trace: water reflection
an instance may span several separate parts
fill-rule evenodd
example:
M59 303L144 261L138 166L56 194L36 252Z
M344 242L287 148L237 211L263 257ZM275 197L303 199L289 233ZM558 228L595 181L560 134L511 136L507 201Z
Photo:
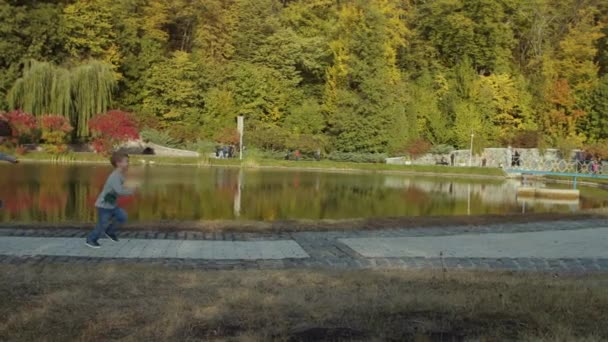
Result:
M137 195L119 200L127 210L132 221L167 220L199 220L239 219L260 220L295 219L335 219L365 217L459 215L470 215L530 212L563 212L607 206L605 192L597 189L582 189L581 203L553 203L517 200L516 192L519 182L460 181L447 178L431 178L376 174L359 174L264 170L246 170L234 168L204 168L182 167L137 166L132 168L128 182L141 185ZM111 169L104 166L67 166L26 164L16 166L0 165L0 198L4 200L4 208L0 210L0 221L32 222L93 221L95 213L93 206L96 197Z

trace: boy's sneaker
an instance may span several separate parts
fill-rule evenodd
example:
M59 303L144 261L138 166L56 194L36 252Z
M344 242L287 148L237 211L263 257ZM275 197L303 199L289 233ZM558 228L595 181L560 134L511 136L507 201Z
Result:
M108 238L114 242L118 242L119 241L118 237L114 234L109 234L107 233L105 234L107 238Z
M95 248L100 248L101 246L98 242L94 241L86 240L86 244L88 247Z

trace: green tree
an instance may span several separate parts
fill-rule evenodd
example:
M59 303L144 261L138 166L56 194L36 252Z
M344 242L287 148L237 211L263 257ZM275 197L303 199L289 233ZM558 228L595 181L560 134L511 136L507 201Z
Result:
M505 71L509 69L511 54L515 42L508 12L509 10L507 2L499 2L492 0L441 0L422 3L418 18L420 22L418 29L427 42L437 50L438 56L446 66L454 66L464 57L469 57L476 70L484 72Z
M408 83L408 94L407 109L411 116L416 117L417 125L415 133L421 136L424 140L434 144L443 144L451 142L452 135L450 129L452 121L448 114L443 112L440 107L440 102L447 90L447 81L440 75L435 77L427 72L423 72L423 74L414 81Z
M403 35L406 30L399 18L400 13L393 3L386 1L379 1L371 3L360 1L344 4L340 11L334 39L330 45L334 54L334 62L328 73L325 94L325 108L330 131L335 139L335 147L342 151L384 152L395 148L409 139L406 135L407 125L415 125L415 120L408 120L403 104L404 86L399 72L396 66L396 49L403 44Z
M0 1L0 108L8 108L5 96L18 78L24 64L31 59L52 61L50 62L61 63L66 55L64 48L65 42L61 30L61 15L62 11L61 4L34 2L30 4L22 4L22 2L6 1Z
M108 64L97 61L91 61L68 70L46 62L30 61L25 69L23 76L15 82L8 95L9 107L16 109L22 109L38 116L51 113L61 115L70 119L72 126L76 128L75 133L77 137L85 137L89 136L88 121L94 115L109 110L112 100L112 95L116 84L115 75Z
M608 75L604 75L597 86L592 93L590 100L590 110L584 120L582 127L583 132L593 141L600 141L598 140L608 139Z
M113 1L109 0L91 0L87 1L78 1L68 5L64 9L62 30L66 38L66 48L72 57L82 60L92 58L102 60L112 65L116 68L121 62L121 56L116 41L116 34L112 21L113 16L112 9Z
M169 3L161 0L132 0L112 2L112 24L116 31L116 41L122 61L118 67L118 72L123 76L118 84L117 100L122 106L136 110L140 109L144 99L144 91L147 74L153 66L163 61L170 34L164 28L170 23Z
M200 71L198 65L192 60L190 52L175 51L172 56L155 65L150 69L146 79L142 109L143 114L152 117L147 119L156 119L160 123L160 127L166 129L180 125L189 126L193 132L200 122L204 101L203 89L199 87L200 77Z

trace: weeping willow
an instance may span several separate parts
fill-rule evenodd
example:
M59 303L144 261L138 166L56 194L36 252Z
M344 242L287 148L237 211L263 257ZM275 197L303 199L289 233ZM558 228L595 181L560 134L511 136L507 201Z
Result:
M25 67L23 77L17 80L8 94L9 105L14 109L20 109L38 116L45 114L58 114L68 118L74 127L78 137L88 137L88 120L96 114L107 111L111 104L113 91L116 84L115 76L110 66L101 62L93 61L68 70L46 62L32 61Z

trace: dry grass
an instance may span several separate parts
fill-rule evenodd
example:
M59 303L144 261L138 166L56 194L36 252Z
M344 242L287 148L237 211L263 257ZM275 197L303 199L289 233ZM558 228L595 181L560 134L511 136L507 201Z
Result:
M314 231L330 231L367 230L401 228L415 228L451 226L466 226L472 229L476 227L486 227L493 224L513 224L535 222L549 222L575 220L607 219L607 215L600 212L570 214L566 213L540 213L501 215L449 216L423 217L395 217L333 220L294 220L260 221L223 220L213 221L170 221L129 223L121 229L128 230L155 230L168 232L172 231L233 232L272 233L285 232ZM55 229L72 228L89 230L92 222L62 222L57 224L47 223L0 223L0 228L47 229Z
M290 340L445 340L486 340L600 341L608 339L608 325L604 322L608 311L608 275L563 278L523 274L456 272L443 277L433 271L408 272L402 271L370 271L330 272L307 270L272 271L214 271L175 270L158 266L137 266L117 265L99 266L50 264L41 266L23 265L0 265L0 340L29 341L70 341L144 340L149 341L227 340L246 341Z

